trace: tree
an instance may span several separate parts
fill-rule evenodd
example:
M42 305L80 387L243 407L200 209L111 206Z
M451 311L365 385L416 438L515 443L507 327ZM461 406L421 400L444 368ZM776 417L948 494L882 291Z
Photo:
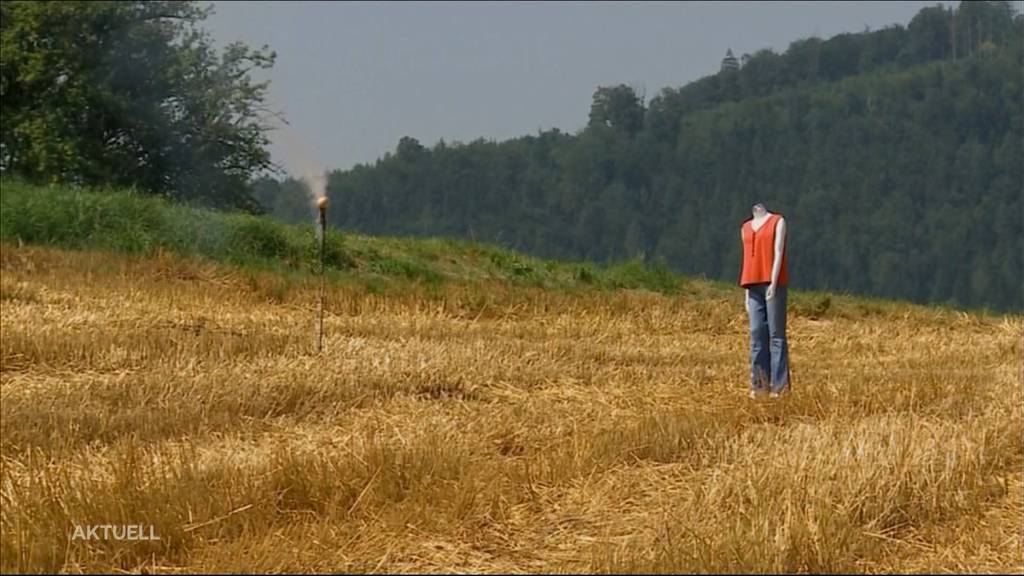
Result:
M929 60L942 59L952 54L951 13L940 6L922 8L908 25L908 42L904 54L900 56L910 63L924 62Z
M133 186L150 193L216 206L258 210L249 187L256 173L275 170L267 149L268 113L263 103L268 83L252 81L251 71L272 66L275 55L265 47L257 51L235 42L219 53L199 24L212 12L192 2L157 1L53 2L10 1L0 7L0 90L3 120L0 135L0 165L5 173L17 173L32 180L91 185Z
M287 178L281 182L266 176L255 179L251 187L254 196L263 210L269 215L282 221L294 223L309 223L314 221L315 209L311 202L307 184L301 180Z
M425 149L416 138L405 136L400 139L396 151L396 155L404 161L410 162L414 162L423 156Z
M625 133L631 136L637 133L643 125L644 113L644 106L640 99L632 88L626 85L619 85L612 87L600 87L595 91L589 117L590 125L606 126Z
M830 80L834 80L858 73L860 60L866 34L840 34L823 43L821 47L820 69L822 76Z

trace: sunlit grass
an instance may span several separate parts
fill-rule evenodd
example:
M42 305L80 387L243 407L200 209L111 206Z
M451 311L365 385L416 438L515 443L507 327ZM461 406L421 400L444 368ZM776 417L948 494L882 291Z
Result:
M160 251L145 257L3 245L0 254L0 568L5 571L561 572L880 572L893 571L1020 572L1022 565L1022 317L981 315L832 296L796 296L789 320L795 392L782 403L747 399L747 326L738 291L692 280L670 294L575 284L568 290L503 280L472 268L530 266L523 257L466 256L439 283L407 281L385 290L337 278L328 291L325 354L313 353L316 282L313 278L234 267ZM370 262L369 250L429 263L444 262L448 241L394 246L356 239L346 246L356 261ZM141 524L155 527L159 542L70 540L75 524Z

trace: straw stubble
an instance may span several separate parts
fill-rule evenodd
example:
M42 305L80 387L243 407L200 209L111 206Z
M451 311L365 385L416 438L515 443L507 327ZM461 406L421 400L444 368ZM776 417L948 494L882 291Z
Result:
M3 571L560 572L747 572L1022 571L1021 317L986 317L912 307L850 319L790 315L790 338L799 384L783 402L752 402L747 396L746 320L736 299L593 291L574 293L517 288L451 285L428 293L415 287L383 297L354 286L328 286L323 356L310 351L308 323L320 286L312 281L271 298L228 268L196 264L3 246L0 401L0 553ZM159 541L79 541L68 536L78 524L151 525Z

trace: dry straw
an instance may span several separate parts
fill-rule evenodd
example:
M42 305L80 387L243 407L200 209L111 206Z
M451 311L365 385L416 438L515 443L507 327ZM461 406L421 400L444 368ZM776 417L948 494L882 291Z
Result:
M790 319L791 348L802 385L782 402L751 402L745 395L747 338L744 313L736 298L655 295L629 291L565 293L499 285L452 285L430 294L417 288L383 297L349 285L326 287L324 355L310 354L308 323L318 283L278 289L271 275L246 280L233 269L165 256L149 259L4 246L0 252L0 457L0 567L1 571L298 572L1017 572L1022 567L1022 318L986 317L899 306L869 314L805 316L796 308ZM139 524L153 527L159 542L70 540L75 524Z

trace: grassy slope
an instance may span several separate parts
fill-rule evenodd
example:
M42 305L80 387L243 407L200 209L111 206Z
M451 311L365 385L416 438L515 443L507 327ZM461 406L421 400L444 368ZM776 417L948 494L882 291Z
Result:
M167 252L183 256L243 265L247 269L275 272L271 290L280 292L309 282L317 264L314 226L286 225L271 219L185 207L154 198L116 190L99 191L29 185L14 179L0 181L0 241L118 252L146 256ZM496 283L573 292L596 290L637 289L672 295L739 296L736 287L728 283L684 277L660 265L646 265L638 259L609 266L543 260L496 247L458 239L385 238L331 231L326 242L327 275L332 283L355 285L374 293L400 293L412 287L434 293L445 284L479 285ZM804 291L792 292L789 300L795 312L817 317L832 316L854 318L898 309L922 307L884 300Z
M194 255L290 274L306 274L316 267L315 231L312 224L300 226L282 224L271 219L184 207L122 191L94 191L30 186L16 180L4 180L0 222L0 238L27 243L150 254L162 249L185 255ZM669 293L681 288L682 278L661 267L646 267L636 261L608 267L542 261L507 250L460 240L377 238L332 231L328 233L326 260L333 279L365 282L369 286L404 285L410 282L431 285L454 281L504 280L518 284L552 288L639 288Z

